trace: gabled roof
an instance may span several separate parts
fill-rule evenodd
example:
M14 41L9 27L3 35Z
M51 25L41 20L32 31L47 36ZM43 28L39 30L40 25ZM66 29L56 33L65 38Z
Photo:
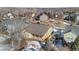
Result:
M50 26L45 25L41 24L30 24L30 25L26 27L26 31L30 33L38 36L42 36L47 32L50 27Z
M74 41L77 37L78 35L79 37L79 26L75 26L77 27L72 27L72 31L65 34L64 35L65 40L68 42L74 42Z
M68 33L67 32L64 36L65 41L68 42L74 42L77 37L78 36L71 32Z

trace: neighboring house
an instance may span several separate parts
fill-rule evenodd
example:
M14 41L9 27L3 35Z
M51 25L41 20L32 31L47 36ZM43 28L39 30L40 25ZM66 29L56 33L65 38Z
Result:
M72 27L72 31L65 34L64 33L64 37L65 41L70 43L75 41L75 40L79 35L79 27L77 25L76 27Z
M76 27L72 27L72 31L65 34L64 33L64 38L66 42L68 47L72 49L70 50L74 50L79 51L79 26L74 26Z

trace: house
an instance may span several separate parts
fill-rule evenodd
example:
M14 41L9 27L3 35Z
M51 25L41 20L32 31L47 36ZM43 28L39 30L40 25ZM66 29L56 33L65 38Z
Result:
M75 40L79 35L79 27L78 26L74 27L73 25L72 30L72 31L65 34L64 33L64 37L65 41L70 43L75 41Z

